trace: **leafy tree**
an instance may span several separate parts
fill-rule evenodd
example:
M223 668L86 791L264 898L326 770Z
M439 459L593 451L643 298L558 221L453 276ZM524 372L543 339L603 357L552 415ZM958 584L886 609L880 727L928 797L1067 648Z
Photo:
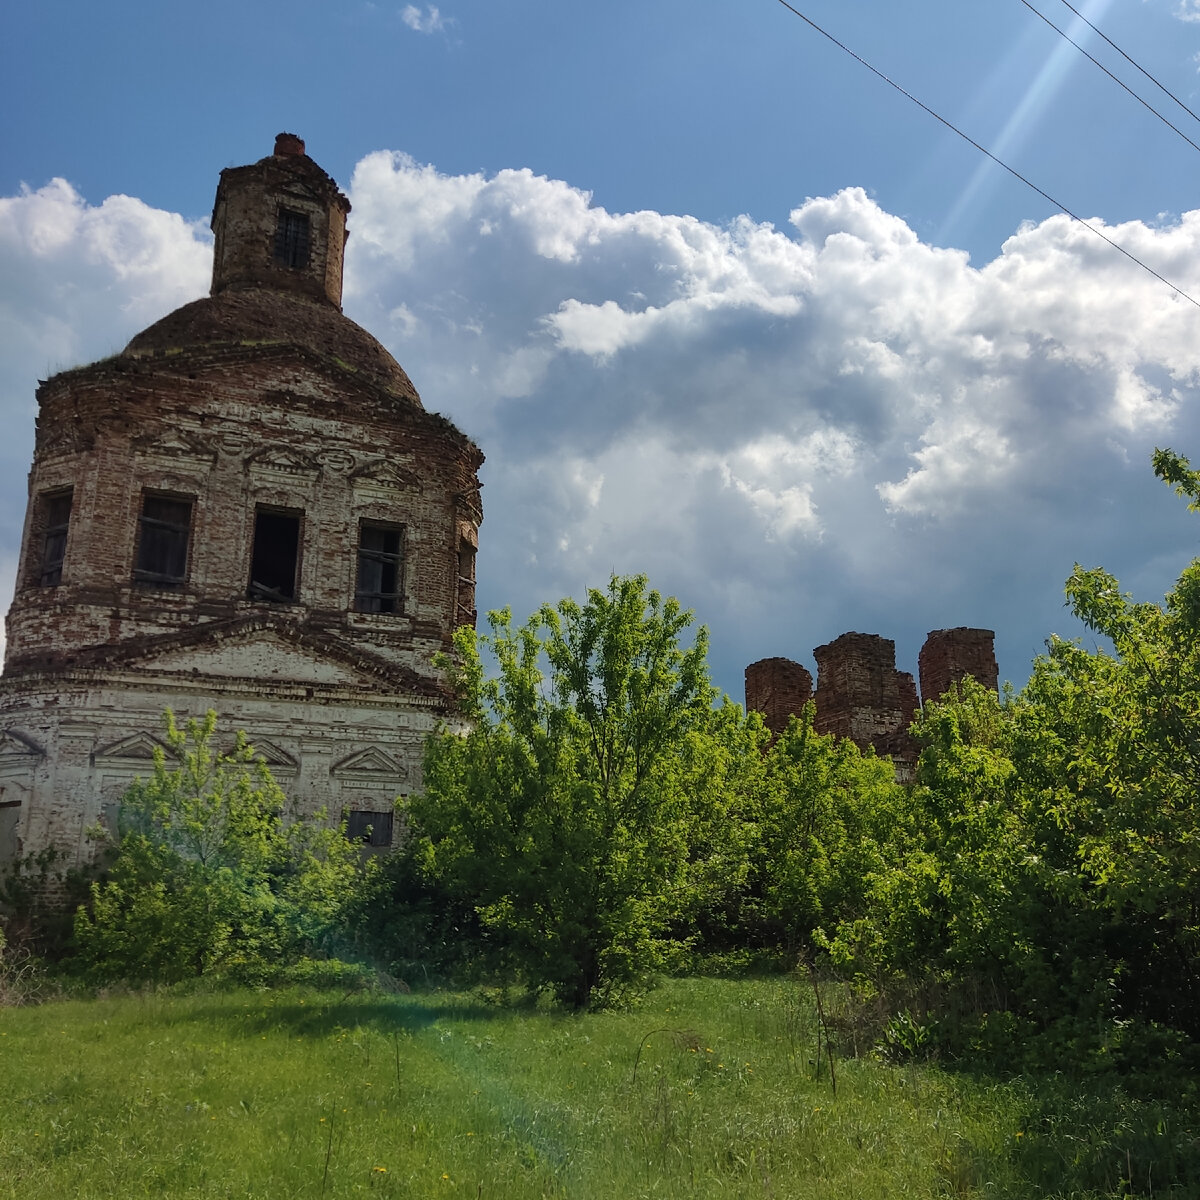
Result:
M865 914L836 926L827 942L835 959L877 976L933 979L951 991L979 993L981 1006L1014 1009L1034 1028L1069 1030L1085 1041L1114 1019L1156 1023L1200 1035L1200 1013L1193 1002L1200 980L1200 559L1186 567L1162 604L1135 603L1108 572L1076 566L1065 588L1074 615L1112 646L1094 650L1052 637L1019 697L1002 700L970 683L938 704L926 705L914 730L924 744L914 789L912 834L888 845L889 866L871 875ZM1200 510L1200 473L1170 450L1154 455L1155 472Z
M213 746L216 713L179 729L170 710L165 714L167 753L156 749L153 776L134 782L120 803L119 836L105 881L93 884L90 905L76 911L75 938L80 959L94 976L167 982L218 971L256 979L305 954L325 948L338 929L344 905L354 893L360 870L356 851L338 830L325 827L321 813L312 821L284 822L285 797L242 733L228 755Z
M862 915L838 925L826 943L834 959L877 981L904 977L911 982L987 985L994 1004L1010 983L1010 962L1025 953L1025 919L1021 907L1029 897L1021 874L1027 857L1021 806L1013 787L1015 774L1010 752L1012 707L969 678L939 702L925 704L912 732L923 745L914 785L904 806L894 806L892 834L882 831L878 860L868 872Z
M494 959L573 1008L601 1003L664 963L669 925L688 903L693 872L691 849L700 815L693 793L704 794L713 756L708 734L714 694L706 667L707 634L701 627L689 648L680 644L692 616L637 577L613 578L605 591L590 589L583 605L569 599L542 609L516 630L508 610L489 614L490 635L459 630L455 679L469 733L444 732L431 740L426 756L424 792L409 802L408 817L419 838L426 877L475 909ZM481 649L494 660L494 674L485 671Z
M760 845L755 866L762 881L764 917L768 936L784 949L808 952L813 946L813 933L818 927L853 918L863 911L868 880L887 866L886 847L904 836L909 796L896 782L892 763L860 750L851 740L815 732L815 706L811 701L772 745L766 757Z
M742 718L738 709L712 728L724 768L711 770L720 817L700 878L709 884L698 896L698 921L705 951L726 955L753 952L793 964L797 955L814 949L814 931L861 914L872 872L883 869L886 850L906 822L908 792L896 783L891 762L860 752L854 742L815 732L815 707L810 703L773 739L756 713Z

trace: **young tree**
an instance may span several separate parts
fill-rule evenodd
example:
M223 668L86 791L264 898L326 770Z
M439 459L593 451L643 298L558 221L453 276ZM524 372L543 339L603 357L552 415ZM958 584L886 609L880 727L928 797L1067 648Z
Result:
M267 973L307 952L321 949L336 930L361 870L356 851L337 829L325 827L321 813L312 821L283 822L286 798L242 733L229 753L219 753L213 744L216 713L179 729L170 710L165 713L167 753L156 749L153 776L133 783L121 802L118 839L106 878L92 886L91 903L76 913L75 938L80 958L95 976L165 982L221 971L248 978Z
M569 599L544 608L515 630L508 610L489 614L490 636L459 630L455 675L460 701L472 727L464 736L446 731L432 739L426 756L424 792L409 803L408 816L420 839L426 875L474 908L501 959L536 988L547 988L574 1009L601 1002L663 962L666 927L685 902L690 878L689 848L697 815L694 799L708 762L706 738L714 695L706 667L707 634L701 627L689 648L679 643L693 618L674 600L648 589L645 577L613 578L605 591L590 590L583 605ZM481 647L494 659L495 674L485 672Z

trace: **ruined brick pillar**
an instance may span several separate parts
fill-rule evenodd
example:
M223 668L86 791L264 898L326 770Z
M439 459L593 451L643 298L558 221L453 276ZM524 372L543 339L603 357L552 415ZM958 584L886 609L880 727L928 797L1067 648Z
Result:
M906 730L916 717L919 707L919 702L916 682L912 673L897 671L897 680L900 702L902 722L902 727Z
M998 668L994 652L994 632L990 630L962 627L930 631L919 656L920 692L923 701L938 700L953 686L969 675L984 687L996 690L998 686Z
M907 731L917 709L916 686L912 674L895 670L895 642L875 635L848 632L826 645L814 649L818 672L816 731L850 739L862 750L872 746L878 754L893 757L899 778L910 778L918 752Z
M777 735L783 732L791 715L798 715L812 695L812 676L802 665L784 657L771 657L750 664L745 670L745 697L747 710L762 713L767 728Z
M818 667L818 683L816 697L818 731L849 738L862 748L900 727L903 717L899 680L895 665L895 642L876 635L850 632L813 651Z

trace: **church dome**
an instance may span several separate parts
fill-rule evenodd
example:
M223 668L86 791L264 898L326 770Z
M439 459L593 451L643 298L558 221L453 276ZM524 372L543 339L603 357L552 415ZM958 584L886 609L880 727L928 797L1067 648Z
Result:
M352 205L333 179L306 154L303 139L285 132L276 137L273 153L252 164L222 170L213 209L214 257L211 296L180 307L133 338L124 351L128 357L149 357L186 351L242 347L295 346L337 363L396 396L421 407L419 396L403 369L377 339L341 313L346 218Z
M396 360L374 336L329 304L294 293L266 287L230 288L180 307L132 338L123 354L139 358L196 349L214 349L227 347L285 345L297 346L339 362L387 391L420 406L421 402L414 385Z

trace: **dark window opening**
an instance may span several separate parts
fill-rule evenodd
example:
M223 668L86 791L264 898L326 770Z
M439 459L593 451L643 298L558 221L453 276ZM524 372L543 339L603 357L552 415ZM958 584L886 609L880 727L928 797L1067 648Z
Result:
M274 248L274 258L278 264L291 268L305 268L309 261L310 230L309 217L305 214L286 209L279 209Z
M403 530L401 526L367 523L360 525L355 602L356 611L375 613L396 613L401 611L402 603Z
M43 549L39 577L40 586L47 587L58 586L61 582L73 493L66 491L41 497L42 514Z
M192 503L188 500L146 494L143 499L142 513L139 519L139 537L134 569L134 581L161 587L178 587L186 578Z
M248 594L251 599L288 603L295 601L300 538L300 515L261 509L256 512L250 580Z
M352 842L358 842L371 847L387 847L392 844L393 832L393 813L352 810L344 812L346 838Z

